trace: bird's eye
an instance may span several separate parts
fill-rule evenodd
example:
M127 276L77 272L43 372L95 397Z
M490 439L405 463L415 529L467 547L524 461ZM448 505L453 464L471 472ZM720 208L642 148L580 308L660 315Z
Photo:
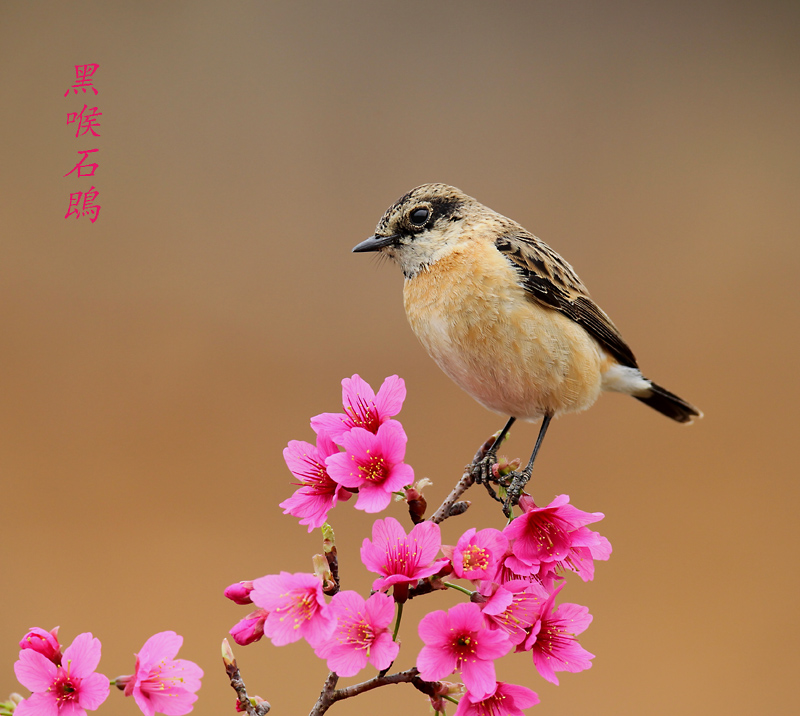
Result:
M428 220L430 213L428 209L423 207L415 209L409 214L409 219L412 224L416 226L423 226Z

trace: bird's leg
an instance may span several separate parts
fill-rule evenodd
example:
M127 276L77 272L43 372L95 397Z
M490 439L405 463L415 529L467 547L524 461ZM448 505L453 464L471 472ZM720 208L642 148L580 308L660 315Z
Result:
M497 436L491 446L486 452L483 458L478 462L474 463L472 474L474 479L477 484L488 484L492 476L492 467L497 461L497 451L500 445L507 435L516 418L511 416L506 424Z
M507 492L507 497L503 509L505 516L510 517L512 507L518 503L520 495L526 484L530 479L534 462L541 445L550 422L553 416L552 414L545 414L531 457L526 467L520 472L516 473L512 473L512 479Z

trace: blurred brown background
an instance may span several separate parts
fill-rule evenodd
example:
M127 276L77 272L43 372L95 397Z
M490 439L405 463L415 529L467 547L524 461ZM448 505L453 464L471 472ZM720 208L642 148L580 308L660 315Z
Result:
M233 713L233 697L219 661L219 642L245 611L221 597L227 583L281 570L306 571L320 543L277 507L293 490L280 452L289 439L312 439L309 416L338 409L341 378L357 372L376 385L393 372L405 377L410 395L400 416L410 437L407 458L419 477L431 476L430 502L442 499L479 443L503 423L449 383L418 345L403 318L400 271L350 252L400 194L423 181L449 182L534 231L568 259L633 347L646 373L706 411L704 421L684 429L627 398L606 395L592 411L556 422L535 469L534 495L543 503L565 491L580 508L607 514L600 526L616 550L588 586L571 579L568 598L588 606L596 619L581 641L596 657L593 668L551 687L535 674L528 656L507 657L499 666L500 678L536 689L542 701L535 714L796 714L798 493L796 468L800 153L797 142L800 14L796 2L525 3L7 2L0 4L0 68L4 96L0 281L0 425L3 514L0 697L20 688L12 673L19 640L28 627L61 625L63 641L90 630L103 641L102 672L131 673L134 652L154 632L172 628L186 637L182 654L207 670L196 714ZM265 642L236 650L249 688L272 702L276 714L308 713L327 671L302 643L280 649ZM339 539L344 587L366 590L371 579L358 560L358 547L375 519L344 505L331 515ZM74 79L74 64L96 63L101 137L76 139L65 113L80 110L84 96L62 96ZM334 713L426 714L428 702L410 687L398 685L334 706ZM415 624L424 611L454 602L438 595L408 606L398 667L408 668L416 656ZM470 524L501 526L499 512L478 492L468 518L444 526L448 542ZM70 192L99 188L100 220L65 218ZM86 148L100 147L94 178L63 177ZM527 456L537 428L522 425L511 436L509 454ZM137 714L135 705L114 692L100 713Z

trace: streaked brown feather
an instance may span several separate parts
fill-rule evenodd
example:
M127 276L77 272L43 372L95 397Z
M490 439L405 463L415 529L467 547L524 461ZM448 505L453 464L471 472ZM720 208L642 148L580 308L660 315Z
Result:
M527 232L517 232L499 237L495 242L495 246L511 263L519 274L521 283L530 298L540 304L555 309L581 326L609 353L622 365L638 368L635 356L609 317L591 299L586 288L568 263L542 241Z

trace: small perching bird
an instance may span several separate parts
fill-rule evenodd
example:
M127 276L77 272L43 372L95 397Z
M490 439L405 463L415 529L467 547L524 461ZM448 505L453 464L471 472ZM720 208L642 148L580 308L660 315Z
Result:
M611 320L593 301L571 266L545 243L512 220L493 211L456 188L443 184L424 184L407 193L386 210L373 235L355 247L353 252L382 252L399 264L405 276L404 303L410 326L433 359L445 373L486 408L510 417L474 475L478 482L489 481L497 449L515 420L544 420L528 465L513 477L504 508L507 514L530 476L533 464L552 417L589 408L602 390L627 393L674 420L686 424L702 414L689 403L642 376L633 353Z

